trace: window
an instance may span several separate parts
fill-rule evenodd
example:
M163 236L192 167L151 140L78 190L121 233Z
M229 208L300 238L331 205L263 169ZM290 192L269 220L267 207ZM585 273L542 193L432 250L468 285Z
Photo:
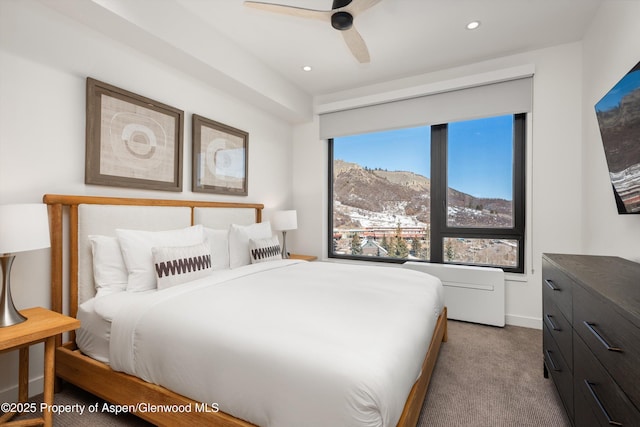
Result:
M392 262L412 260L471 265L496 266L510 272L524 272L524 192L525 114L515 114L442 124L355 135L329 139L330 197L330 236L329 257Z

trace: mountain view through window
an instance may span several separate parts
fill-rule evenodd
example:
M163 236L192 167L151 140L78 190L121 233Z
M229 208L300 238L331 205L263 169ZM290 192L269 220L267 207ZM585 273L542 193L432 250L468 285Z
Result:
M332 139L332 233L330 255L338 257L372 258L382 260L418 260L513 268L518 266L522 239L510 237L515 224L514 203L514 115L510 115L448 124L438 129L427 126L336 138ZM440 171L432 178L432 168ZM438 149L431 144L441 144Z

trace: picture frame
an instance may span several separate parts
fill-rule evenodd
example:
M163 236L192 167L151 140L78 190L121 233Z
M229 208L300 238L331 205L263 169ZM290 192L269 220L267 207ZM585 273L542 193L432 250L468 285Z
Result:
M249 133L198 115L194 114L192 118L193 147L192 154L192 191L209 193L244 196L248 195L248 151Z
M91 78L87 78L86 87L86 142L85 183L88 184L182 192L184 115L183 111L148 98Z

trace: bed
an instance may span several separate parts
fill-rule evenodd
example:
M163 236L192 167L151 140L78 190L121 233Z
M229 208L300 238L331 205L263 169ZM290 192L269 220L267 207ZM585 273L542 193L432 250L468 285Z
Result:
M318 425L369 426L416 426L441 343L446 340L446 316L440 280L423 273L391 267L370 267L283 259L268 246L274 243L260 204L54 195L43 196L49 208L52 243L52 309L79 318L83 326L64 343L59 337L56 353L56 375L157 425L273 426ZM127 268L134 262L132 247L150 236L154 239L155 287L146 287L146 270L135 278L113 275L111 257L100 255L117 240ZM211 268L186 279L174 275L163 277L157 267L186 249L190 251L206 250Z

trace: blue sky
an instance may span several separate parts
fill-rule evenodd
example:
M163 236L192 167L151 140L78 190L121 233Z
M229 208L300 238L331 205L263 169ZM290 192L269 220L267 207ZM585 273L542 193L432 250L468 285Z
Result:
M454 123L449 124L448 179L451 188L479 197L493 197L512 200L512 159L513 117L505 116ZM334 158L372 168L407 171L430 177L430 126L388 131L344 137L334 139Z
M630 72L623 77L595 106L596 111L605 111L609 109L617 107L622 97L635 90L640 89L640 70L636 71Z

